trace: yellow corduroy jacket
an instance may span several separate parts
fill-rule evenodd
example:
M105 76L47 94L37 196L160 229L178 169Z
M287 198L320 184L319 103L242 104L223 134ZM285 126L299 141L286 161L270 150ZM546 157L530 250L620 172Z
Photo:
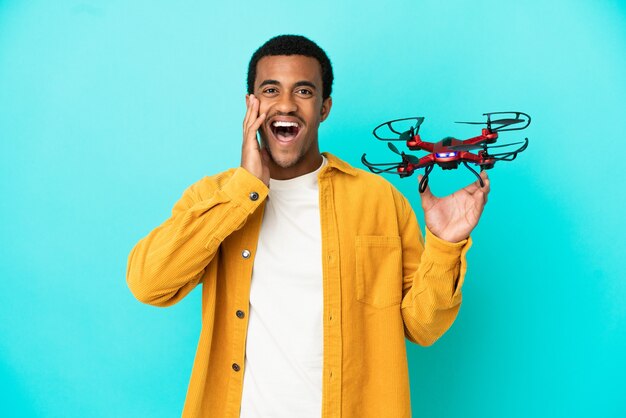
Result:
M430 345L446 331L456 318L461 301L461 289L466 269L465 255L471 244L471 238L458 243L444 242L426 230L425 245L414 213L405 197L383 178L353 167L330 154L324 153L329 162L319 173L319 201L322 236L324 316L322 418L402 418L411 416L410 395L405 338L422 345ZM202 282L202 326L182 416L186 418L214 417L221 418L239 418L242 390L252 268L268 189L264 183L243 168L236 168L201 180L189 187L173 208L172 216L136 244L128 258L127 283L134 296L142 302L163 307L177 303Z

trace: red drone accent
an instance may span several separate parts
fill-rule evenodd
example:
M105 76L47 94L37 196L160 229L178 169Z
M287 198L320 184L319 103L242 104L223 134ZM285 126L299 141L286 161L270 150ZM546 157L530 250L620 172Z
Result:
M481 187L485 185L478 172L468 165L469 162L479 166L481 170L493 168L496 161L511 161L515 159L518 153L524 151L528 145L528 138L520 142L501 145L492 145L498 140L498 132L526 129L532 120L528 114L521 112L492 112L482 114L487 117L487 122L455 122L466 124L484 124L488 126L482 129L482 134L465 140L461 140L451 137L447 137L435 143L423 141L418 133L421 125L424 121L423 117L404 118L382 123L373 130L374 137L383 141L404 141L409 149L413 151L423 150L429 153L421 158L400 152L396 146L388 142L389 148L395 153L401 156L402 161L398 163L381 163L375 164L368 162L363 154L361 160L373 173L388 173L397 174L401 177L408 177L417 169L425 168L424 175L420 182L419 189L420 193L424 192L428 183L428 177L434 166L438 165L443 169L456 169L461 162L478 177ZM512 151L492 154L488 151L493 148L506 147L523 143L523 145ZM398 137L390 138L379 136L378 131L385 126ZM515 116L494 120L490 118L494 114ZM410 129L402 129L399 125L407 125L407 121L416 121L415 125L411 124ZM522 126L509 128L510 124L526 123ZM476 154L469 151L476 149L482 149Z

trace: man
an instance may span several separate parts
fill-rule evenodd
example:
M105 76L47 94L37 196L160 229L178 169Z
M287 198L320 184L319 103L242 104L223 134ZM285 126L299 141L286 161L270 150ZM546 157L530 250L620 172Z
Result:
M305 37L286 35L271 39L254 53L249 66L241 166L203 179L188 188L173 209L172 216L137 244L129 256L127 279L131 291L140 301L161 307L175 304L202 282L202 328L182 417L411 417L405 338L426 346L438 339L455 320L461 301L461 288L466 268L465 255L471 244L469 236L481 215L489 189L488 176L483 172L484 188L475 183L441 200L426 190L421 199L427 228L425 241L408 201L384 178L354 168L329 153L319 154L318 128L331 111L332 68L325 52Z

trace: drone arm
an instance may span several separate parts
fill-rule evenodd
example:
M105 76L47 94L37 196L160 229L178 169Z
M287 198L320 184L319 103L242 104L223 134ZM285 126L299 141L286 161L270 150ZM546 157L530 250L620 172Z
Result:
M406 144L409 149L413 151L423 150L429 152L433 152L435 144L434 143L422 141L418 133L411 138L412 139L407 140Z
M418 162L412 165L414 169L418 169L426 167L434 164L435 162L435 158L434 154L431 153L424 156L424 157L420 158Z
M467 139L463 141L463 145L469 145L480 144L484 142L491 143L495 142L497 140L498 136L497 132L495 132L489 133L487 130L483 129L483 133L480 135Z
M460 151L459 154L459 160L465 162L465 161L477 164L480 164L484 162L484 158L478 155L472 153L468 151Z

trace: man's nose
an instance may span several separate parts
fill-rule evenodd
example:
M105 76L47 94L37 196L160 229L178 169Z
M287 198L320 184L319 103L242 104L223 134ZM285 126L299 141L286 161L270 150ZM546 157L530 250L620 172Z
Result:
M276 104L276 109L282 113L289 113L297 111L298 107L294 99L291 94L281 94Z

